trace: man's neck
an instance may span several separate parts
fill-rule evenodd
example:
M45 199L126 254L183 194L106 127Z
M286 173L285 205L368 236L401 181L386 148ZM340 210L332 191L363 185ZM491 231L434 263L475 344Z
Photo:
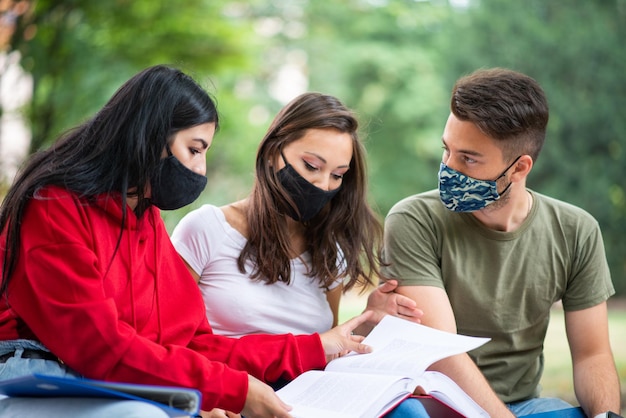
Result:
M525 184L517 183L512 186L506 196L483 209L472 213L478 220L488 228L498 231L507 232L511 232L517 230L522 224L528 216L532 207L533 201L531 194L525 189Z

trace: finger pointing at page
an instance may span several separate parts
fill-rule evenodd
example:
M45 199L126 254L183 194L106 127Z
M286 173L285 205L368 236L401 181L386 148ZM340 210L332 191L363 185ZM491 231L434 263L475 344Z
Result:
M368 311L358 316L353 318L338 326L320 335L321 340L326 356L332 356L347 351L354 351L358 353L368 353L372 351L371 347L361 343L362 338L356 338L352 334L353 330L371 318L372 312Z

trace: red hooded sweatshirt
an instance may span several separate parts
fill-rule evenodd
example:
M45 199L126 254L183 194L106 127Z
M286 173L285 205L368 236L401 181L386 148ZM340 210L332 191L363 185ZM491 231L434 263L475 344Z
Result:
M236 412L243 408L247 393L247 373L265 381L275 381L281 378L291 379L306 370L324 367L326 362L319 336L256 335L235 339L214 335L206 318L204 303L197 285L171 243L158 209L151 206L140 219L126 206L126 226L121 230L122 209L119 196L101 196L91 202L59 187L47 187L27 204L21 230L21 242L16 266L8 290L8 303L4 298L0 303L0 340L33 339L41 342L71 368L88 378L132 383L181 386L199 389L203 396L202 409L207 410L217 407Z

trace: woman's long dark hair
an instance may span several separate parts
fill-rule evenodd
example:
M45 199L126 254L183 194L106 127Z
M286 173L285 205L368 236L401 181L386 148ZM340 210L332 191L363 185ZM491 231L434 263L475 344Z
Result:
M145 69L123 84L113 96L95 116L61 136L50 148L32 155L17 175L0 208L0 230L3 234L1 243L3 255L1 294L5 293L15 267L20 241L20 228L25 207L31 198L36 198L40 188L52 185L62 187L88 199L107 192L118 198L124 208L130 191L138 197L137 215L141 216L150 203L143 196L151 175L155 171L167 143L179 131L204 123L218 123L218 115L213 99L192 78L175 68L160 65ZM120 233L126 221L124 210Z
M279 281L289 283L291 275L290 260L292 256L286 223L284 219L287 206L298 209L278 180L275 168L269 161L275 162L286 145L303 137L308 129L332 129L351 135L353 146L353 154L349 169L343 177L341 189L317 216L305 224L306 249L312 258L309 276L319 278L320 287L328 288L335 280L347 277L343 289L348 290L356 284L372 284L374 276L379 274L382 225L367 202L367 184L365 150L358 136L358 122L352 112L335 97L318 93L306 93L293 100L278 113L260 144L256 160L256 176L247 210L248 230L248 240L238 259L238 265L241 272L245 272L245 262L248 258L256 266L251 275L252 279L265 281L269 284ZM345 265L345 271L340 272L337 266L338 262Z

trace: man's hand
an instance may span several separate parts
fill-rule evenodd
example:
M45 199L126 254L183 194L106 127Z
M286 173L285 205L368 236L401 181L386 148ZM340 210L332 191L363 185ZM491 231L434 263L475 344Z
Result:
M244 407L240 414L248 418L293 418L289 413L291 407L285 404L276 394L272 388L249 374L248 379L248 391Z
M424 312L417 308L416 302L411 298L395 293L398 283L396 280L388 280L371 292L368 298L366 307L364 311L373 311L373 315L368 322L369 328L364 334L368 333L374 325L375 326L387 314L399 317L419 324Z

